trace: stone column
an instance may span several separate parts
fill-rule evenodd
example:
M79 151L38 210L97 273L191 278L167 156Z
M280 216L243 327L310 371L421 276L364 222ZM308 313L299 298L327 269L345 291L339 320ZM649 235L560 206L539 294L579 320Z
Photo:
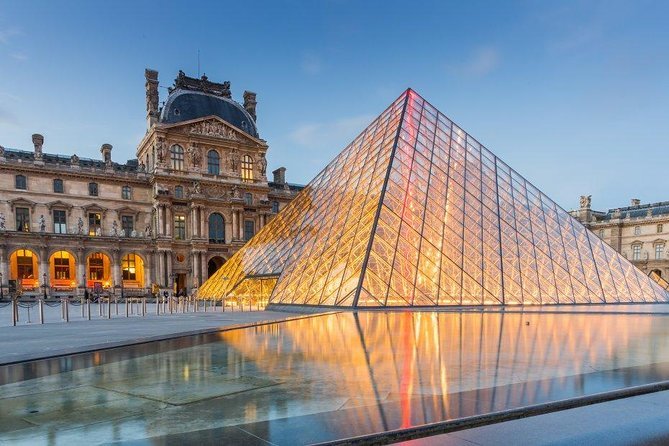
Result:
M165 208L166 218L166 234L168 237L172 237L172 232L173 220L171 207L168 207L166 204Z
M197 208L193 207L191 207L190 212L190 218L192 230L192 234L191 238L195 238L198 236L199 228L197 222Z
M153 270L154 262L153 255L152 251L147 251L144 256L145 260L144 269L144 288L150 288L153 280Z
M237 210L232 209L232 240L236 240L238 239L237 230L238 232L237 214Z
M0 272L2 275L2 279L0 285L4 286L8 283L9 277L9 267L8 262L7 249L5 245L0 245Z
M201 283L202 283L207 280L208 271L207 266L207 259L206 252L202 252L200 256L201 266L200 270L201 274Z
M165 252L166 261L167 269L167 286L172 288L173 290L172 275L172 256L171 252Z
M157 220L156 235L156 236L160 236L163 235L163 212L162 205L158 205L156 209Z
M164 251L158 251L155 256L156 256L157 262L156 260L157 278L156 282L160 287L164 286L165 269L164 260Z
M120 258L120 250L114 249L112 252L112 275L114 287L120 287L122 283L121 269Z
M204 238L208 238L207 229L207 225L208 221L205 217L206 215L204 206L200 206L199 209L199 221L201 230L200 235Z
M240 240L244 240L244 215L243 211L240 210L238 219L239 221L239 238Z
M86 261L85 252L83 248L79 248L77 251L77 265L76 282L81 289L86 288L86 282L83 278L86 274Z
M43 283L44 274L46 274L46 282L47 286L50 286L50 272L48 260L48 254L46 246L41 246L40 250L39 277L37 277L39 285L42 285Z
M193 252L192 257L193 282L195 282L195 285L199 287L200 283L199 274L199 267L200 269L199 259L201 254L198 252Z

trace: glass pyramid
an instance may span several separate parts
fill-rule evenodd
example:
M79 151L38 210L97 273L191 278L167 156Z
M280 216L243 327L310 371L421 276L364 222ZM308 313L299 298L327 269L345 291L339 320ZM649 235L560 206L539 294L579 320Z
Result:
M287 304L362 307L393 306L437 306L531 304L574 304L669 301L668 293L426 101L409 88L309 183L305 189L200 288L199 297L232 300L242 304Z

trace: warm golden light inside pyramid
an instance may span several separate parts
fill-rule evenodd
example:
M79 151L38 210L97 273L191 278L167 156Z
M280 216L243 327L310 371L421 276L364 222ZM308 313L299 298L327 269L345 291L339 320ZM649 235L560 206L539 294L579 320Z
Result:
M307 187L200 288L199 297L239 302L340 306L423 306L557 304L668 301L669 296L662 288L575 220L570 215L412 90L406 91L311 181Z

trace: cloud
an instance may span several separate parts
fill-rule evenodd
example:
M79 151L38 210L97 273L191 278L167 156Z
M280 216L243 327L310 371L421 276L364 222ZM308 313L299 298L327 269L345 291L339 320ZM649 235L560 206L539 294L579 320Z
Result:
M312 53L305 53L302 57L301 64L301 68L304 73L311 75L316 75L322 71L322 62L320 58L316 55Z
M497 68L501 61L501 53L494 47L487 46L478 48L471 53L466 60L458 64L448 66L449 70L463 77L483 77L489 74Z
M360 115L358 116L348 117L329 122L315 123L307 123L299 125L296 129L291 132L289 136L292 141L301 146L313 149L340 149L349 142L373 120L373 116L369 115Z

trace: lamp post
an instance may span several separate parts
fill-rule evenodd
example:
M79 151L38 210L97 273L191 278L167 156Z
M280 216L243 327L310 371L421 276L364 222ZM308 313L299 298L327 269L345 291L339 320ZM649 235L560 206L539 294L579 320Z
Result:
M1 272L0 275L0 299L1 301L4 297L3 288L3 276Z
M47 298L47 290L46 292L47 286L47 274L45 273L43 273L43 297L45 301Z

